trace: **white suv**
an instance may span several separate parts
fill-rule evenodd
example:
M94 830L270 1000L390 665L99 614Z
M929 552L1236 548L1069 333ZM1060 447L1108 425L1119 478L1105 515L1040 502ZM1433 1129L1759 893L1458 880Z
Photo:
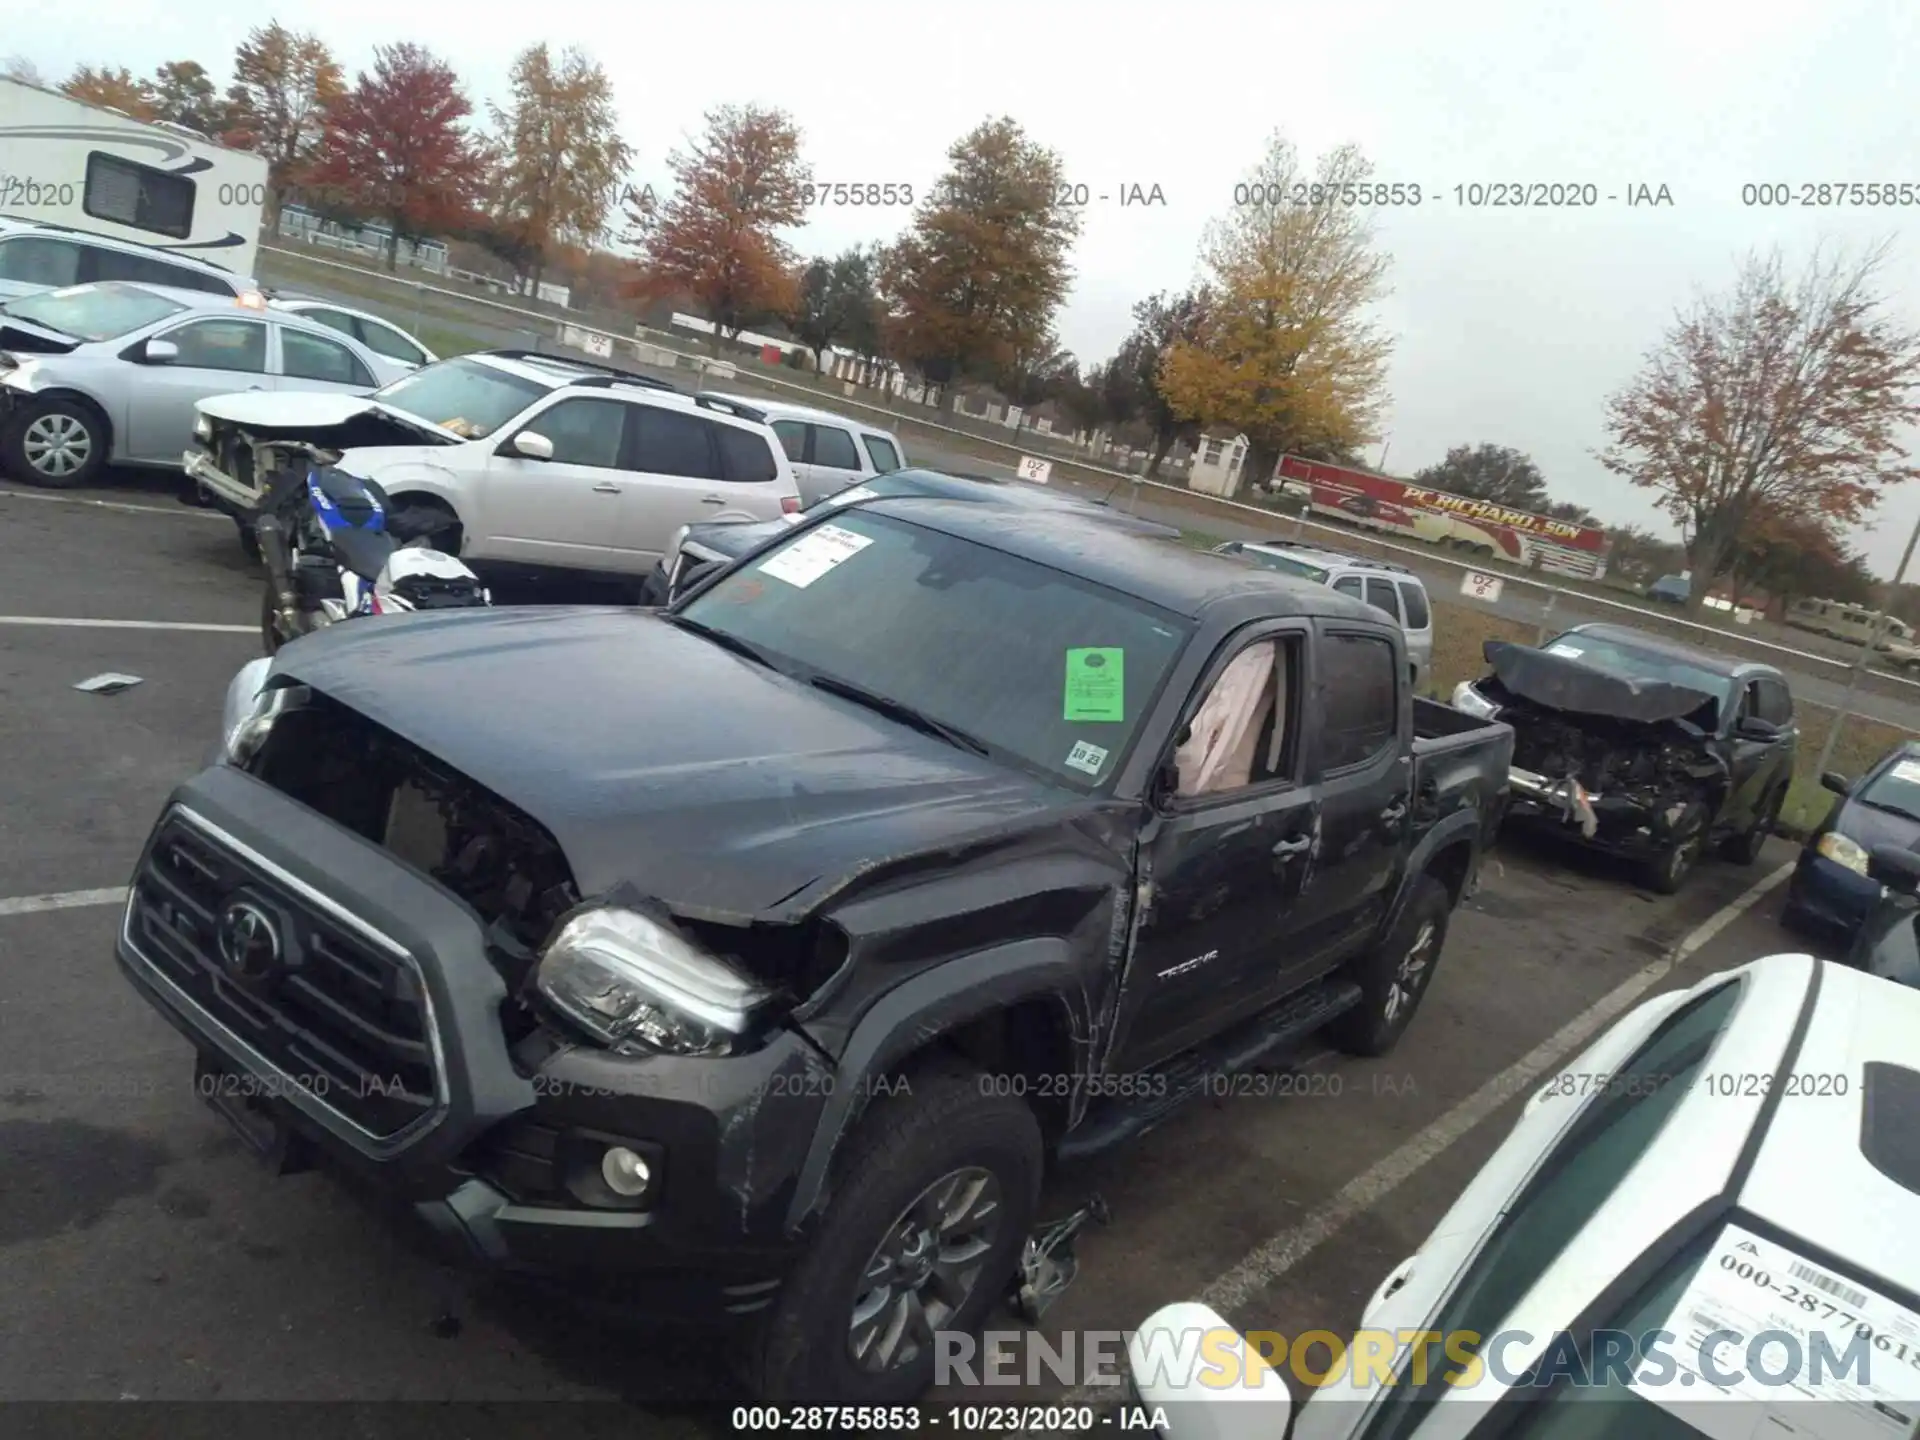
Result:
M470 561L527 572L554 571L640 580L653 569L682 525L719 520L766 521L799 510L800 499L790 462L755 408L726 398L683 393L669 384L580 358L501 349L431 363L362 399L318 392L225 394L199 403L198 448L185 456L186 468L213 501L235 514L253 487L249 441L297 441L342 452L340 467L380 485L396 504L439 508L449 517L436 543Z
M1418 690L1431 673L1434 619L1422 579L1406 567L1350 555L1297 541L1230 541L1216 547L1216 553L1232 555L1273 571L1324 585L1380 609L1400 623L1406 635L1413 689Z
M804 504L810 504L861 481L908 467L901 444L892 432L830 412L784 402L728 396L721 397L763 412L791 463Z

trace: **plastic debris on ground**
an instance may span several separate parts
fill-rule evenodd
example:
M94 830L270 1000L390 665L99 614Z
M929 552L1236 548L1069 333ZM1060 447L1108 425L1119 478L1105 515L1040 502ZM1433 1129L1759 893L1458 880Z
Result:
M119 673L109 672L94 676L77 684L73 688L85 692L110 695L142 683L142 677Z
M1103 1199L1097 1195L1062 1220L1039 1228L1025 1241L1010 1303L1017 1316L1030 1325L1037 1325L1042 1315L1077 1276L1079 1262L1073 1252L1073 1239L1088 1225L1105 1226L1111 1215Z

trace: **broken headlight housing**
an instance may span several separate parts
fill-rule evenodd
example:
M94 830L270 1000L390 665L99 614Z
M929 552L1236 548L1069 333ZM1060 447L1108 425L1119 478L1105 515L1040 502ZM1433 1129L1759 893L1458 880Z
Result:
M1816 849L1820 855L1863 876L1869 873L1869 855L1866 849L1851 839L1834 831L1830 831L1819 838Z
M1462 681L1453 691L1451 707L1480 719L1492 720L1499 712L1500 707L1485 698L1470 681Z
M221 759L230 764L243 767L258 752L278 718L308 701L312 692L304 686L285 684L266 689L272 660L263 656L244 665L230 683L223 706Z
M611 907L586 911L567 922L543 952L536 973L536 988L555 1009L603 1045L624 1048L630 1044L668 1054L697 1057L730 1053L750 1029L758 1010L773 993L681 935L668 924L630 909Z

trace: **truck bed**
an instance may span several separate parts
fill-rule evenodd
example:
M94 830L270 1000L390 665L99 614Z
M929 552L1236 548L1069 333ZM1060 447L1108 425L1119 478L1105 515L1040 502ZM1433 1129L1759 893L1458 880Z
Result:
M1414 697L1412 757L1417 811L1432 821L1462 808L1475 807L1483 814L1483 846L1490 843L1506 808L1508 777L1515 739L1513 729L1502 722L1483 720L1436 701Z

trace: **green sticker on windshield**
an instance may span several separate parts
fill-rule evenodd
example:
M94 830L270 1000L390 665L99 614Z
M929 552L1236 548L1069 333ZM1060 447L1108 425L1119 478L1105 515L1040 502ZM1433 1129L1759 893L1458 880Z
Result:
M1124 650L1116 647L1073 648L1067 651L1064 696L1064 720L1071 722L1120 722L1124 720Z

